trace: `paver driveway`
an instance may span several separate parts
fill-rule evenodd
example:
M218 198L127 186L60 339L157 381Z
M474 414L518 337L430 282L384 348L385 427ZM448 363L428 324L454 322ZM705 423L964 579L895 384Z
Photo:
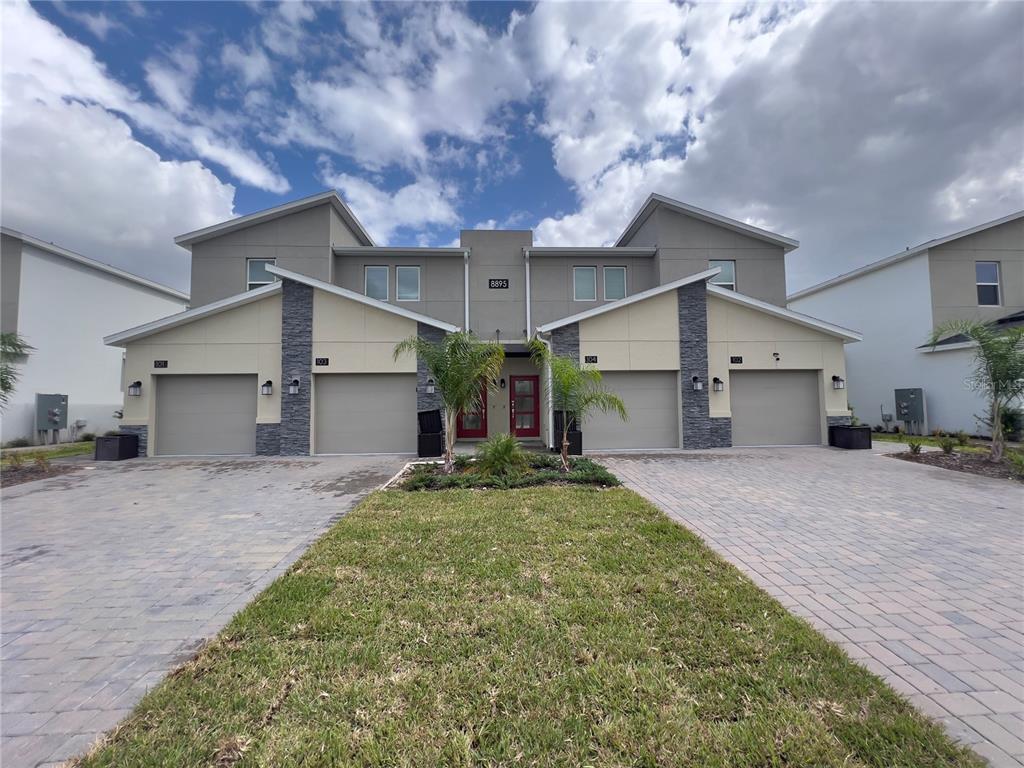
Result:
M116 724L169 669L181 662L296 559L312 540L368 490L386 481L405 461L396 457L327 457L306 459L141 460L122 464L100 464L65 476L4 489L2 501L2 601L0 607L2 705L0 763L13 768L61 760L83 750L98 735Z
M683 523L796 614L804 617L931 715L943 721L950 731L997 765L1024 763L1024 485L908 463L880 455L895 448L886 446L870 451L843 451L823 448L735 449L713 452L614 456L602 459L623 481Z

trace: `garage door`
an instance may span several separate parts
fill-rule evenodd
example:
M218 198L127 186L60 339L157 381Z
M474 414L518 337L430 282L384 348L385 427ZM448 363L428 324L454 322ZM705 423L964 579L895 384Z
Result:
M607 389L618 395L624 402L629 418L625 423L615 414L595 413L583 427L585 448L589 450L603 449L660 448L679 447L677 375L675 371L609 372L603 374L603 382Z
M258 384L256 375L173 375L156 377L156 442L155 451L157 455L234 455L255 453L255 439Z
M416 397L416 374L320 374L315 377L315 451L321 454L374 453L415 453L417 440Z
M730 376L733 446L821 444L821 419L818 371L731 371Z

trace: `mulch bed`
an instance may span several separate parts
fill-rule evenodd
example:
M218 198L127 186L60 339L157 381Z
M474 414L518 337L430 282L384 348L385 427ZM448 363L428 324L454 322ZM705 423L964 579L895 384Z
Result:
M987 454L971 453L956 453L949 455L939 452L924 452L916 455L908 452L890 454L891 457L915 463L928 465L998 479L1006 479L1024 482L1024 477L1012 466L1006 462L996 463L989 461Z
M27 462L23 465L18 467L8 466L0 468L0 486L8 487L36 480L45 479L62 475L75 471L77 467L71 464L64 464L52 463L47 467L40 467L31 462Z

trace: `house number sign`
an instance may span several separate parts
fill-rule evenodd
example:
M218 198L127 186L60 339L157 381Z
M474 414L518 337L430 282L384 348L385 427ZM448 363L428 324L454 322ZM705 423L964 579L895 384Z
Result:
M585 364L598 364L598 355L586 355L584 360Z
M168 360L154 360L154 369L168 369Z
M742 364L743 362L743 357L741 356L731 356L730 359L730 363L733 364Z
M329 358L325 357L316 357L315 360L315 366L329 366Z
M488 281L488 285L489 289L509 289L509 278L490 278Z

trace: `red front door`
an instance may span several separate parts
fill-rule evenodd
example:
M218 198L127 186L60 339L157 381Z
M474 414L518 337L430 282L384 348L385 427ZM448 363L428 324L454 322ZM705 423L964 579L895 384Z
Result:
M485 386L481 392L481 409L477 411L459 414L457 421L457 438L487 438L487 390Z
M539 375L510 376L510 431L517 437L540 437L540 410Z

